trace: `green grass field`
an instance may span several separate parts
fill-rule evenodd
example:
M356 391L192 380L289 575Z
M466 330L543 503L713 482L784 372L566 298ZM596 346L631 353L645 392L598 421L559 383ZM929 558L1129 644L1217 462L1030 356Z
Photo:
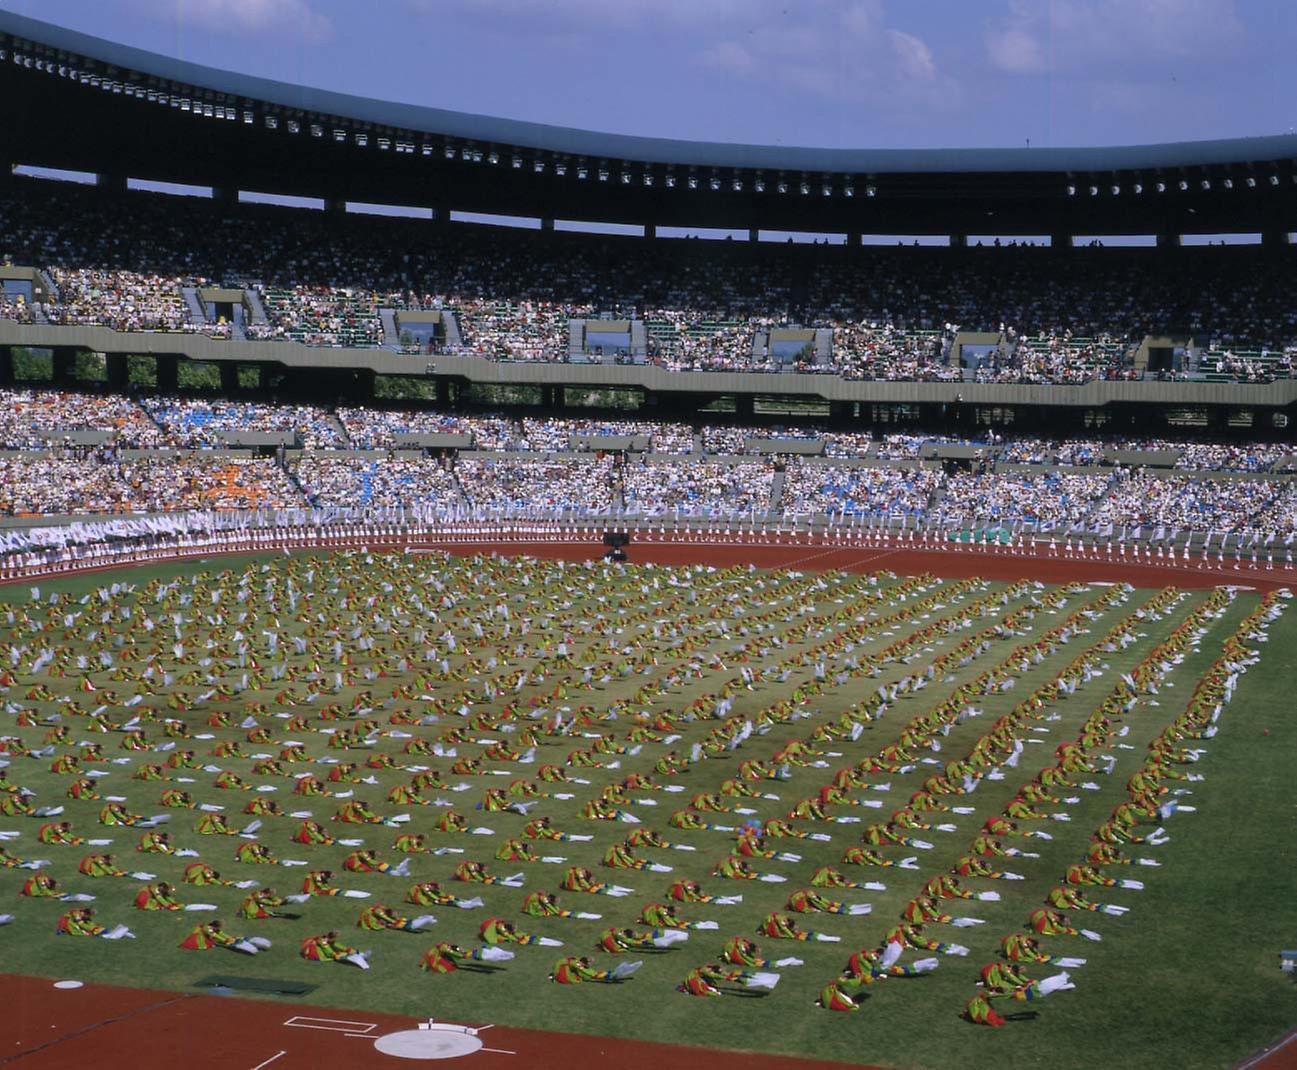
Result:
M1278 969L1278 950L1296 944L1292 771L1297 735L1291 688L1297 618L1281 616L1194 769L1193 812L1170 817L1170 843L1130 853L1156 856L1161 868L1129 866L1145 890L1096 889L1092 898L1131 907L1126 916L1085 915L1104 940L1046 939L1051 951L1089 959L1072 974L1077 989L999 1009L1039 1013L994 1031L959 1017L1005 934L1019 929L1119 800L1150 739L1182 712L1196 684L1258 597L1242 592L1152 696L1144 696L1106 752L1117 759L1112 775L1086 775L1100 790L1067 789L1069 821L1044 821L1052 841L1024 840L1041 858L1002 860L1025 881L964 880L969 889L999 891L1000 902L955 902L951 910L986 923L932 934L970 947L968 957L944 955L935 973L869 986L859 1013L834 1015L813 1003L856 948L879 946L907 900L967 851L983 820L998 813L1135 665L1211 593L1174 594L1159 619L1139 622L1136 643L1095 656L1100 672L1038 722L1019 763L960 800L976 813L933 816L958 830L920 832L933 849L882 848L894 860L916 854L918 869L844 866L842 856L869 822L886 820L939 766L920 761L907 773L874 773L854 796L883 808L829 807L862 823L793 821L832 840L769 840L801 861L752 861L787 882L726 881L711 872L734 843L733 833L672 829L668 815L736 775L740 760L768 761L792 739L811 741L822 754L754 787L779 799L727 799L755 814L701 813L712 824L781 817L835 774L895 742L906 724L1085 608L1083 630L1016 674L1016 687L977 699L980 714L952 726L935 761L962 755L993 723L1157 594L1094 585L1057 589L903 577L560 565L549 561L341 556L245 559L90 577L0 591L7 648L18 648L0 733L40 750L57 713L72 741L36 758L15 753L5 773L88 838L110 838L119 865L173 881L182 902L217 903L217 914L146 914L131 905L140 880L80 877L76 864L94 847L38 845L39 818L0 817L11 855L44 859L67 891L93 894L100 922L129 924L138 939L114 942L54 936L65 903L19 896L29 869L0 869L0 912L16 916L0 933L8 971L185 990L210 972L309 981L315 1004L909 1067L1227 1067L1297 1023L1297 988ZM239 921L240 890L181 883L186 858L137 854L138 829L102 827L97 816L111 794L137 815L171 813L170 837L229 877L298 892L304 868L238 865L236 837L198 835L197 812L158 805L163 788L182 787L241 827L250 792L218 789L206 764L233 772L288 811L308 810L337 837L357 837L395 864L394 836L412 830L463 854L411 854L410 878L342 872L347 847L293 844L294 817L266 817L256 836L278 857L334 870L336 886L370 892L371 899L311 899L295 920ZM441 771L449 788L427 790L494 836L433 832L446 807L389 804L388 790L411 779L409 768L358 769L377 782L337 784L383 816L412 815L402 828L332 823L340 799L294 796L292 773L329 774L321 758L363 763L376 754ZM744 896L738 906L678 905L683 919L717 921L670 950L611 957L594 948L609 925L629 925L679 877L693 877L711 894ZM766 997L689 998L674 987L736 933L755 938L769 958L802 957ZM826 890L830 898L873 905L868 916L794 915L801 926L842 937L837 944L760 938L755 927L825 864L887 891ZM405 753L411 736L434 742L466 723L455 711L467 699L475 722L456 755L478 758L490 742L589 706L589 721L564 735L543 736L533 763L482 761L481 776L452 774L454 758ZM523 947L497 972L430 975L417 968L424 950L441 939L479 948L478 925L488 915L565 942L563 948ZM416 878L486 902L483 910L432 909L439 921L423 933L359 931L360 910L381 900L409 917L425 911L401 902ZM167 770L188 784L132 780L134 770L169 753L123 751L121 725L138 715L149 746L166 743L162 719L183 719L199 768ZM893 703L855 738L815 738L843 713L976 636L984 641ZM708 700L695 720L685 709L737 679L731 715L758 728L734 751L721 747L671 776L652 772L668 749L686 757L720 727ZM565 856L564 865L496 861L495 849L540 814L592 842L540 843L535 853ZM474 810L487 789L534 777L544 763L591 783L548 784L528 815ZM275 946L255 957L177 948L194 923L217 916L236 934L269 936ZM73 800L50 762L87 741L103 745L99 800ZM597 967L642 957L644 966L624 984L553 985L547 975L566 953L589 955ZM669 874L606 869L600 859L635 826L696 850L635 849L639 857L674 867ZM585 803L632 772L651 775L657 790L628 792L641 825L584 819ZM301 960L299 942L330 929L373 953L371 970ZM527 892L557 891L562 907L602 913L603 920L529 919L519 911ZM622 898L560 891L564 871L575 863L635 892ZM463 859L480 859L493 874L526 873L523 889L453 882L450 872ZM311 762L285 764L286 776L254 773L255 754L278 756L286 739L302 740ZM369 747L339 750L318 729L375 721ZM640 715L669 717L675 742L627 742ZM628 752L595 756L605 767L564 766L601 736ZM251 710L272 741L251 744L241 723ZM798 705L793 691L811 684L822 660L828 682ZM102 704L111 731L97 732L87 716ZM242 757L213 757L214 746L239 741ZM851 628L854 644L816 652ZM155 664L155 681L121 678ZM283 715L306 716L307 728L286 729ZM231 713L230 727L209 727L209 715ZM132 591L101 594L112 581L132 583ZM44 723L15 728L24 710ZM878 675L852 672L870 656ZM967 627L932 627L969 614ZM30 671L43 650L54 660Z

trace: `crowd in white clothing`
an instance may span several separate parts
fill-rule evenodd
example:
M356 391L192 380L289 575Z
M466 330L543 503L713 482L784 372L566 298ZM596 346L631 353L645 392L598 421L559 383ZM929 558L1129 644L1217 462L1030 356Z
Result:
M465 499L471 507L493 511L535 510L601 514L610 511L614 490L614 475L611 458L586 458L568 461L545 461L512 456L500 459L460 458L455 467L455 473Z
M800 516L832 514L913 518L927 511L931 496L941 482L941 474L933 469L800 464L788 467L783 493L783 511L785 515Z
M628 465L622 471L622 485L625 510L629 515L652 516L678 513L683 516L711 516L764 514L769 510L773 472L769 466L755 463L724 464L700 461L695 463L643 464Z
M114 445L130 448L156 448L167 443L168 437L134 400L125 396L88 394L51 390L0 389L0 447L8 449L38 449L67 442L68 432L92 431L107 432Z
M1235 531L1247 528L1258 528L1269 531L1290 531L1297 522L1297 496L1294 484L1267 480L1220 479L1179 476L1166 477L1119 471L1102 499L1092 509L1092 522L1101 525L1163 527L1202 531Z
M328 408L316 406L172 397L145 397L141 403L150 416L163 428L171 445L198 448L222 445L226 441L225 436L242 432L295 436L287 445L300 445L310 449L344 447L346 443Z
M279 508L301 504L301 497L282 469L269 459L221 458L201 454L183 455L154 454L132 459L17 454L0 457L0 513L21 516L156 512L182 510Z
M945 477L935 511L942 516L973 519L981 522L1015 522L1031 524L1073 524L1086 521L1095 500L1104 494L1109 482L1109 476L1050 473L1037 475L1002 473L976 475L958 474Z
M431 506L442 509L452 508L461 501L454 475L442 460L430 458L377 458L353 455L304 454L291 469L308 502L314 506L382 508Z

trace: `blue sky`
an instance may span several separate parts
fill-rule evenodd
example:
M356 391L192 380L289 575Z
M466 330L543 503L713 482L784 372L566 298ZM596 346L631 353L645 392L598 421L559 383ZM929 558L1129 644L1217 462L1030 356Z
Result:
M1284 0L635 0L257 0L0 0L1 8L196 62L358 94L535 121L655 136L844 147L1090 145L1271 134L1297 127L1297 88L1292 55L1297 39L1297 4Z

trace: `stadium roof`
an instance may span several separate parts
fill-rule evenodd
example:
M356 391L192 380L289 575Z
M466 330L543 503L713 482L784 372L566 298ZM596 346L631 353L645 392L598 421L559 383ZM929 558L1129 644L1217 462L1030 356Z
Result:
M0 11L0 31L115 66L245 99L418 132L587 157L690 166L865 174L952 172L1099 172L1145 168L1177 168L1297 157L1297 135L1093 148L845 149L707 142L633 136L542 124L367 98L211 68L94 37L23 16Z
M1096 148L848 149L700 142L604 133L371 99L209 68L86 35L18 15L0 11L0 37L10 53L0 59L0 87L19 77L27 93L5 94L16 123L5 134L10 162L65 166L116 174L376 202L429 204L465 210L629 222L907 233L943 232L1048 233L1061 227L1083 233L1270 229L1291 227L1297 141L1294 135ZM163 104L169 112L241 121L221 132L131 110L137 103ZM299 133L294 152L267 145ZM32 75L51 75L44 93L32 92ZM382 150L402 158L400 167L376 158Z

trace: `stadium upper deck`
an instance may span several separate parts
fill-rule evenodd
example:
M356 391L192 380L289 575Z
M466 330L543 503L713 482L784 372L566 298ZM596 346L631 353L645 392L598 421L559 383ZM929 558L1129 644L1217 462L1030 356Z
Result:
M208 184L231 199L239 189L305 194L337 201L355 200L528 216L626 222L850 233L1037 234L1155 233L1168 239L1183 233L1258 231L1281 243L1294 224L1297 137L1291 135L1206 142L1082 149L915 150L821 149L690 142L597 133L365 99L206 68L87 36L18 15L0 13L0 90L11 104L0 143L9 162L89 170L116 184L133 177Z
M603 135L366 100L201 68L0 12L0 89L13 104L0 137L0 163L81 169L99 175L98 191L40 192L0 167L5 299L0 300L0 378L14 346L51 347L64 370L77 352L105 352L115 387L128 354L156 355L160 389L173 389L177 359L215 362L278 368L283 386L370 397L376 375L432 378L442 401L460 384L518 384L558 399L565 388L616 387L692 411L728 395L746 412L758 393L815 400L842 417L872 405L1104 408L1113 404L1214 406L1222 424L1242 409L1270 421L1297 398L1289 378L1297 328L1288 298L1295 261L1288 238L1297 221L1297 136L1098 149L877 152L688 143ZM640 224L648 237L665 224L843 233L847 246L791 249L762 242L694 243L492 232L488 228L347 218L348 200L430 206L441 222L458 210ZM865 250L860 234L946 234L956 247L981 233L1050 235L1054 249ZM334 212L287 214L238 203L244 189L317 196ZM211 202L168 203L126 191L132 177L210 186ZM1158 250L1070 250L1074 234L1156 234ZM1182 233L1258 232L1263 248L1178 250ZM599 338L610 319L625 342Z

